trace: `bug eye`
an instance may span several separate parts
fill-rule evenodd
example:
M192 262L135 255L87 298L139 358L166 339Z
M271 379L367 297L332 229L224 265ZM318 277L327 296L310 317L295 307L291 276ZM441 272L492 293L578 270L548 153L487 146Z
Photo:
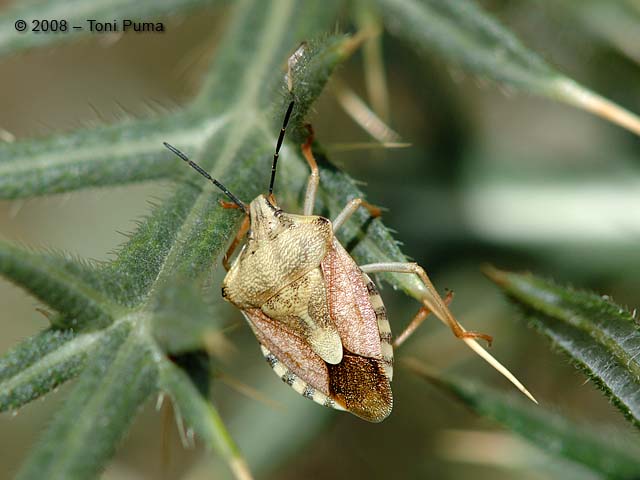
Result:
M226 288L224 287L222 287L221 290L222 297L225 298L227 297Z

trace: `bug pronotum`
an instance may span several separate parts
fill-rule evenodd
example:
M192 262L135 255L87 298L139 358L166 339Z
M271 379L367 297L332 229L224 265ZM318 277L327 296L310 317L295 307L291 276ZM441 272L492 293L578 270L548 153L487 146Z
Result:
M318 168L311 149L312 133L302 147L302 152L310 167L311 173L308 180L302 215L287 213L278 207L273 192L277 164L287 125L294 106L291 101L286 112L274 153L268 194L261 194L247 205L180 151L166 142L164 145L225 193L232 203L223 202L224 207L241 209L246 215L223 260L227 273L222 286L222 296L241 310L260 343L263 355L276 374L299 394L325 406L348 411L370 422L380 422L390 414L393 402L390 384L393 376L393 348L401 344L431 312L448 325L456 336L464 340L533 400L524 387L473 339L480 338L491 341L488 335L466 331L454 318L422 267L414 263L375 263L358 266L334 234L360 208L366 208L372 216L379 216L378 209L359 198L351 199L333 221L313 214L314 201L320 178ZM384 305L375 285L368 275L376 272L393 272L417 275L424 285L426 292L422 307L403 333L393 340ZM229 260L246 235L246 241L241 251L230 265Z

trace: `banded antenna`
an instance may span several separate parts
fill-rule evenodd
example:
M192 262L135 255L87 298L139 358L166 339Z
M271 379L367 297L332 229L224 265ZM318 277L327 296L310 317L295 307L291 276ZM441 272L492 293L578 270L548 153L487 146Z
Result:
M294 101L291 101L286 112L284 119L277 142L275 152L273 158L269 188L269 195L271 196L273 192L277 163L279 157L279 153L283 142L286 130L287 125L289 121L294 105Z
M235 204L246 214L248 215L249 213L245 204L234 195L220 182L212 177L201 167L190 159L181 151L167 142L163 142L163 145L193 168L201 175L213 183L217 187Z

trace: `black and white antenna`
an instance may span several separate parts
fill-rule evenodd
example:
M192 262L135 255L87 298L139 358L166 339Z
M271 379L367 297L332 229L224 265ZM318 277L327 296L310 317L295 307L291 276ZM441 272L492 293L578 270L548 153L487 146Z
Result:
M275 152L273 158L269 188L269 195L273 194L273 190L275 178L277 163L279 157L279 153L283 142L286 130L287 125L289 121L294 105L294 101L291 101L286 112L284 119L277 142Z
M201 167L190 159L181 151L167 142L163 142L164 146L188 164L200 174L211 182L230 198L230 200L248 215L249 213L245 204L234 195L220 182L212 177Z

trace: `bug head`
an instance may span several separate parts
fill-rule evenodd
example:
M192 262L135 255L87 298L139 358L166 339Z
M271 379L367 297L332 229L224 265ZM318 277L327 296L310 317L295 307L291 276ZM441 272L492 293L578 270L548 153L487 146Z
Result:
M290 223L286 215L275 203L271 195L261 194L252 201L249 206L249 214L251 222L250 237L257 240L273 237L278 231Z

